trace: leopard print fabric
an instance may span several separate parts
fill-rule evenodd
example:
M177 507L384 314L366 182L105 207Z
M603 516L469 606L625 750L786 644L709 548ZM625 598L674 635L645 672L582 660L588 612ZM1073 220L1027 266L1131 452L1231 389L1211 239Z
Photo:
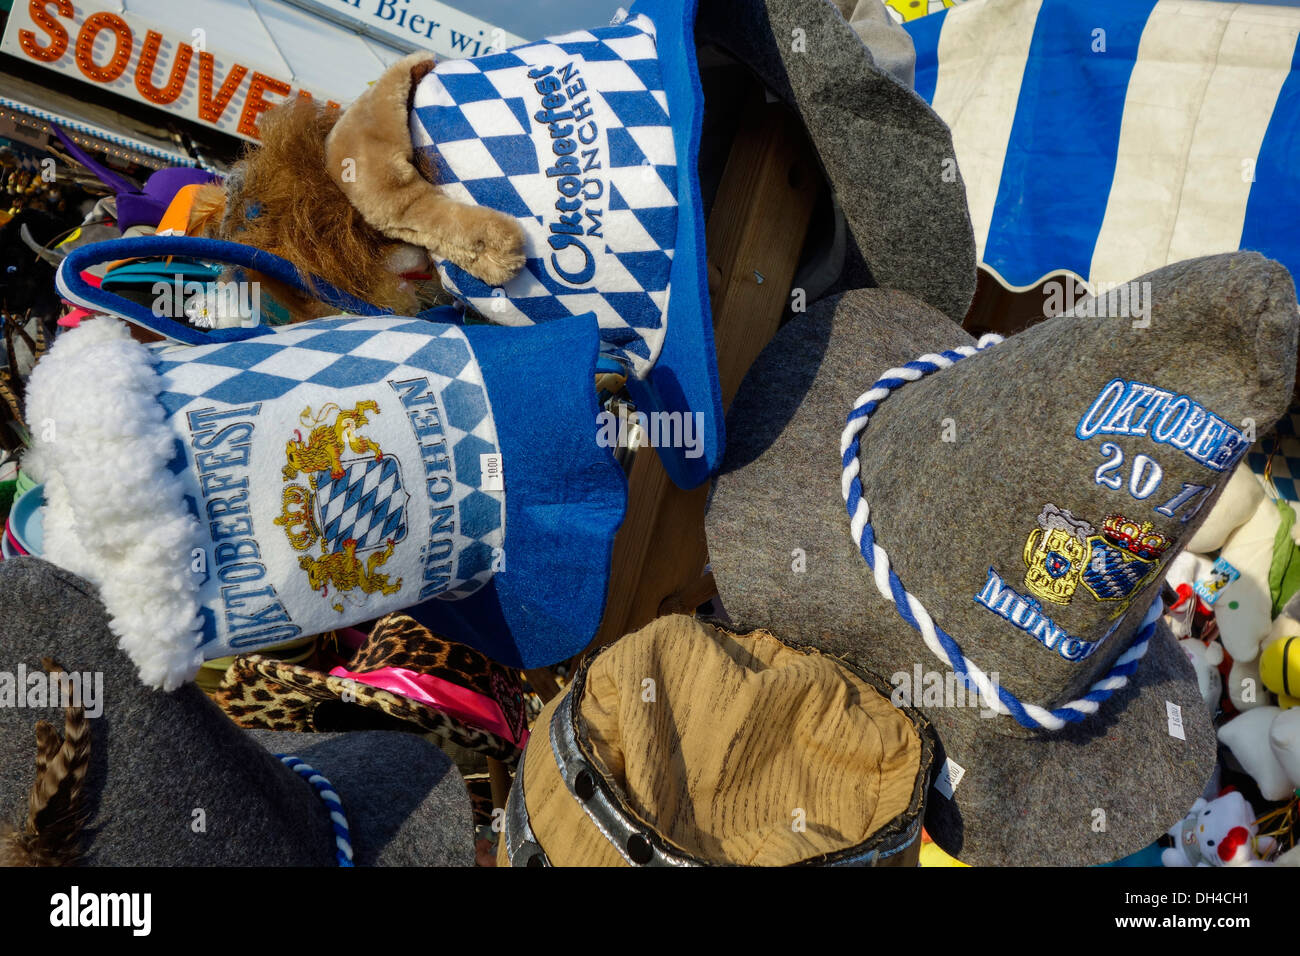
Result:
M254 655L238 657L227 670L213 698L235 723L244 728L302 732L312 730L312 714L320 700L319 694L297 689L290 684L268 680L258 668L268 660Z
M260 729L327 732L366 729L389 729L429 733L464 748L512 764L517 761L521 748L498 734L472 726L409 698L355 681L258 655L239 656L227 670L214 699L239 726ZM484 694L497 701L516 739L522 736L526 723L522 686L517 675L467 647L437 637L405 615L389 615L376 625L372 635L347 668L355 674L390 666L433 675Z
M516 740L522 737L527 725L522 684L518 673L491 660L480 652L462 644L437 637L426 628L405 614L393 613L379 620L368 640L347 668L357 674L387 666L408 669L418 673L429 674L473 690L496 701L501 708L507 725Z

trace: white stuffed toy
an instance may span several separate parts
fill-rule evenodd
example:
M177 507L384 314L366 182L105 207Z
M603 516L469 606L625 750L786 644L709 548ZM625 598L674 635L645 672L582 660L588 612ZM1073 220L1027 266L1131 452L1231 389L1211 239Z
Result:
M1269 571L1272 563L1274 543L1281 520L1277 507L1271 500L1265 499L1246 523L1230 535L1221 552L1221 558L1239 573L1238 579L1228 584L1218 593L1214 608L1215 618L1223 645L1235 661L1251 661L1257 656L1260 644L1269 632L1272 620L1272 600L1269 588Z
M1162 850L1161 859L1165 867L1218 866L1246 866L1265 865L1265 859L1275 847L1275 841L1270 837L1256 838L1257 830L1253 808L1240 792L1230 788L1211 802L1199 797L1190 813L1168 831L1176 846Z
M1300 787L1300 707L1280 711L1274 718L1269 728L1269 743L1275 757L1292 785L1292 791Z
M1219 728L1218 738L1230 751L1242 768L1255 782L1263 798L1270 801L1286 800L1300 784L1300 779L1292 778L1290 768L1300 772L1300 762L1294 759L1300 752L1300 726L1294 718L1282 722L1275 730L1274 723L1285 713L1277 706L1267 705L1254 708L1232 719ZM1284 764L1282 756L1288 758Z
M1188 542L1187 551L1199 554L1211 552L1222 547L1230 534L1246 522L1255 512L1265 497L1264 491L1259 481L1249 469L1242 467L1234 472L1219 499L1205 521Z
M1234 660L1229 671L1227 682L1229 699L1239 713L1270 703L1266 689L1262 682L1258 659L1245 662Z
M1240 714L1219 728L1218 737L1257 785L1264 800L1286 801L1300 785L1300 699L1284 694L1293 679L1300 686L1300 641L1287 642L1300 634L1300 594L1296 595L1276 618L1272 617L1273 601L1269 581L1277 535L1284 516L1276 500L1267 493L1260 479L1244 467L1233 474L1210 515L1189 543L1187 552L1170 564L1170 586L1212 580L1211 562L1203 554L1221 548L1220 557L1238 576L1215 591L1212 607L1223 649L1233 660L1227 680L1228 696ZM1194 640L1179 641L1191 659L1204 697L1208 694L1215 644L1202 655ZM1291 539L1300 545L1299 519L1291 527ZM1285 503L1300 515L1300 504ZM1274 694L1282 707L1273 705ZM1185 618L1190 633L1190 615Z
M1274 865L1283 866L1300 867L1300 844L1283 853L1274 860Z
M1272 598L1269 587L1269 573L1273 561L1275 540L1282 521L1277 502L1265 497L1248 521L1227 539L1220 556L1239 572L1240 577L1224 588L1214 607L1216 620L1224 646L1234 660L1252 661L1276 625L1272 618ZM1300 533L1300 519L1290 528L1293 542ZM1287 502L1292 509L1300 513L1300 504Z
M1209 576L1214 563L1199 553L1195 553L1188 550L1182 552L1169 563L1165 579L1170 586L1176 590L1183 584L1192 585L1197 581Z
M1224 652L1222 646L1216 641L1211 641L1208 645L1195 638L1187 638L1177 641L1195 670L1201 695L1212 715L1217 711L1222 689L1222 679L1217 666L1224 661Z

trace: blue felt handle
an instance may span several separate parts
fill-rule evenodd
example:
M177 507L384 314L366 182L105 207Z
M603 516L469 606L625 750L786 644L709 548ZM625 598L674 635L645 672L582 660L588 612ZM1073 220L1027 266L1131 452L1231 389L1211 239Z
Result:
M601 352L597 359L596 366L596 373L601 374L606 373L620 375L627 377L630 373L628 366L613 356Z
M248 268L277 280L340 311L363 316L384 316L392 313L355 297L318 278L309 286L299 271L287 260L256 248L224 240L174 235L160 236L156 235L114 239L85 245L70 252L60 265L56 279L58 290L63 297L83 307L110 312L167 338L187 344L199 344L244 339L273 331L267 326L228 328L205 332L164 316L155 315L152 310L108 290L97 288L81 276L83 270L102 263L121 259L181 256Z

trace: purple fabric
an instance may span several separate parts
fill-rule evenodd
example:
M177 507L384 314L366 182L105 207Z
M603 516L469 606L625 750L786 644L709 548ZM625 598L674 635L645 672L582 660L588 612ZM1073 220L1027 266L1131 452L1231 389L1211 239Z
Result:
M117 203L118 229L123 232L132 227L140 225L157 226L178 191L184 186L212 181L215 177L206 171L185 167L168 167L151 174L142 192L131 181L92 158L87 152L77 145L56 125L51 124L55 135L74 158L89 169L116 193Z
M119 193L117 197L118 228L123 232L136 225L157 226L177 193L183 186L205 183L214 180L212 174L199 169L180 167L160 169L149 177L142 192Z
M90 169L103 183L113 189L115 193L133 192L136 188L134 184L119 174L93 159L87 152L73 142L71 138L57 125L51 124L52 131L72 157L78 162Z

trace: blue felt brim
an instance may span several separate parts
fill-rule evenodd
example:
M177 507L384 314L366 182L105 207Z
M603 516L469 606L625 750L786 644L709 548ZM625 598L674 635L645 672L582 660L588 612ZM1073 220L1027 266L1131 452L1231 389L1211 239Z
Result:
M625 475L609 449L600 448L596 442L598 405L593 382L600 339L594 315L590 313L528 327L466 326L465 332L475 352L486 384L505 466L506 508L504 563L488 584L463 601L432 600L407 611L411 616L444 637L470 645L507 666L529 669L557 663L580 653L593 639L604 611L615 534L624 516L627 492Z
M83 271L96 265L121 259L181 256L242 267L264 274L344 312L366 316L386 315L391 313L353 297L316 277L309 288L303 277L291 263L270 253L237 243L200 237L151 235L108 240L79 247L65 256L56 275L56 285L61 296L78 306L115 315L174 341L189 345L241 340L275 331L270 326L234 327L206 331L191 327L114 293L108 288L97 288L82 277Z
M702 415L699 447L661 447L657 451L669 477L680 487L692 488L706 481L719 465L725 444L724 421L708 291L703 208L698 177L698 159L704 102L698 71L694 35L696 0L638 0L629 16L644 14L655 23L661 74L668 100L676 154L678 213L675 251L671 271L666 334L658 360L644 380L629 378L628 389L638 410Z

